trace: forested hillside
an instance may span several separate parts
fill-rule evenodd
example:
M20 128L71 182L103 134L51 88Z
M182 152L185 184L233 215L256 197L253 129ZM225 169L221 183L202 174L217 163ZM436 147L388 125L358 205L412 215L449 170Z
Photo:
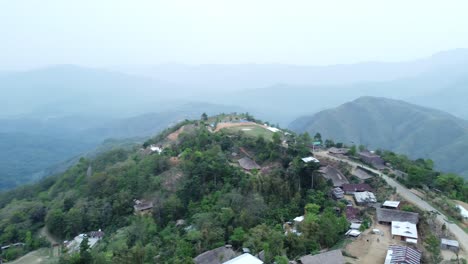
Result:
M405 154L414 159L422 158L434 160L437 169L447 172L455 172L468 177L468 166L465 162L468 158L465 150L468 145L468 122L443 112L407 103L402 101L372 97L364 97L342 105L336 108L323 111L314 115L300 118L291 123L290 128L297 132L321 133L326 138L330 138L348 144L364 145L371 149L386 149Z
M105 238L90 253L62 255L61 263L101 263L192 263L192 258L200 253L228 243L238 249L244 246L250 248L254 254L264 250L267 263L286 253L290 259L335 245L349 226L343 214L337 214L333 208L345 205L326 198L331 186L321 177L310 177L319 168L316 163L303 163L300 158L309 155L311 138L306 135L289 135L287 149L281 144L283 136L277 133L268 138L252 136L248 131L220 130L214 133L203 121L188 121L165 131L143 145L160 144L165 147L161 155L136 149L132 151L112 150L93 159L84 159L61 175L47 178L34 185L24 187L2 194L0 200L1 229L0 244L28 241L24 250L38 248L42 242L34 235L43 224L52 234L63 240L70 239L81 233L101 229L106 233ZM303 236L285 235L282 226L284 222L303 214L307 210L307 218L302 230ZM143 199L152 202L154 206L150 214L145 216L134 215L134 199ZM239 156L248 155L263 168L249 171L242 170L237 163ZM3 253L4 258L10 259L21 253L21 249L15 248ZM218 119L207 119L207 125ZM255 121L247 114L244 118Z
M126 143L138 143L182 120L197 118L204 112L211 114L223 112L230 112L241 111L240 107L201 103L188 103L183 105L176 104L164 111L156 112L125 118L106 118L102 116L78 115L58 117L26 118L20 118L0 119L0 190L6 190L41 178L48 175L52 172L62 172L81 156L86 156L95 152L95 148L109 148L111 143L119 144L125 139Z

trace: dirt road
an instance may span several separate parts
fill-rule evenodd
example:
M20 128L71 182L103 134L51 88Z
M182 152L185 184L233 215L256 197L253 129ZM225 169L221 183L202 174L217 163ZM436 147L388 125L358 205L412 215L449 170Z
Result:
M334 157L323 151L318 152L314 152L315 156L328 158L334 160L345 162L354 167L360 166L365 168L381 176L391 186L396 188L397 193L405 199L409 201L421 209L427 211L436 211L440 213L437 216L437 221L441 224L445 223L448 229L456 238L459 242L462 248L466 251L468 251L468 235L458 225L444 221L448 218L425 201L420 198L414 194L408 189L397 182L391 178L377 170L371 168L347 159Z

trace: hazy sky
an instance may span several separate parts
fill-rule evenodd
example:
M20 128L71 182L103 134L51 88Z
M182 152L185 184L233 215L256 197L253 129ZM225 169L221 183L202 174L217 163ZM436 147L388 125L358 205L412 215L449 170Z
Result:
M160 1L148 0L0 0L0 69L10 69L67 63L94 66L102 66L126 64L155 64L171 62L196 64L213 63L277 63L300 64L333 64L375 60L392 61L404 60L427 56L438 51L456 48L468 48L468 0L440 0L344 0L340 1L328 0L315 1L235 0L231 1L215 0Z

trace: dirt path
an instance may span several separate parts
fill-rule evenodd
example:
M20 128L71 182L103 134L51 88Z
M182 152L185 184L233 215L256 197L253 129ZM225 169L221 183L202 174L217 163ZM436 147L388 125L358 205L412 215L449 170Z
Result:
M39 230L39 236L46 238L51 244L59 244L62 242L56 238L51 234L50 233L45 226Z

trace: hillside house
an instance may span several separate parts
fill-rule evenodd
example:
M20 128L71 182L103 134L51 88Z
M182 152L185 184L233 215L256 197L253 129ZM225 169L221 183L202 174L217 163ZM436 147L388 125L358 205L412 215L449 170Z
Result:
M332 181L334 187L340 187L344 185L342 184L349 184L349 183L348 179L344 176L342 172L333 166L327 165L327 166L320 168L319 172L321 173L323 177L327 179Z
M381 208L376 208L377 221L381 224L385 224L389 225L394 221L405 222L409 222L415 224L419 223L419 215L418 213L402 211L398 210Z
M369 151L363 151L358 153L359 158L364 162L371 165L380 170L385 168L385 161L379 156Z
M227 245L220 247L203 253L194 258L193 260L195 264L220 264L225 263L225 262L235 258L237 255L234 250L233 250L231 245Z
M460 248L459 243L459 242L455 240L451 240L442 238L441 241L441 249L446 250L450 250L454 252L458 252Z
M161 154L163 150L163 147L161 146L154 145L150 145L149 148L152 151L150 152Z
M263 264L264 262L250 254L251 253L245 253L235 258L225 262L222 264Z
M149 201L141 200L135 200L134 203L134 210L135 214L141 214L139 215L147 214L151 214L153 207L153 203Z
M359 167L356 168L351 171L351 175L356 177L362 181L368 179L372 178L374 176L366 170Z
M335 188L331 190L332 194L332 195L334 199L339 200L343 199L344 197L344 193L342 189L338 187Z
M69 253L78 252L80 249L80 245L85 237L89 238L88 239L88 245L91 249L92 248L101 240L104 233L102 233L102 236L99 236L91 237L86 234L80 234L70 241L67 241L67 243L65 243L65 245Z
M363 192L368 191L366 192L371 192L373 191L369 184L344 184L341 186L345 194L352 195L357 192Z
M346 212L345 212L347 220L352 223L355 222L361 222L361 220L359 216L360 212L361 211L357 208L351 206L347 206L349 207L346 207Z
M461 215L464 219L468 219L468 210L467 210L462 206L460 205L456 205L457 209L459 210Z
M329 154L336 155L346 155L349 151L349 149L345 148L339 148L333 147L328 150Z
M408 242L408 243L417 244L418 237L418 233L416 224L408 222L406 222L392 221L391 226L391 230L392 238L397 239Z
M390 209L394 209L399 210L400 208L400 201L386 201L382 204L382 208Z
M104 237L105 233L100 229L97 231L92 231L88 233L88 237L90 238L94 238L100 240Z
M408 247L395 245L391 245L388 249L386 257L384 264L419 264L421 263L422 253L420 250Z
M345 263L345 260L342 254L341 250L334 250L315 255L308 255L301 257L298 261L298 263L303 264L341 264Z
M356 204L361 206L366 205L372 204L377 202L377 200L374 194L374 193L366 191L362 192L356 192L354 193L354 197Z
M239 165L244 169L244 170L249 171L256 169L258 170L262 168L253 160L248 157L245 157L238 160Z
M309 162L319 163L320 161L314 157L310 156L308 157L302 158L301 160L305 163L311 163Z

